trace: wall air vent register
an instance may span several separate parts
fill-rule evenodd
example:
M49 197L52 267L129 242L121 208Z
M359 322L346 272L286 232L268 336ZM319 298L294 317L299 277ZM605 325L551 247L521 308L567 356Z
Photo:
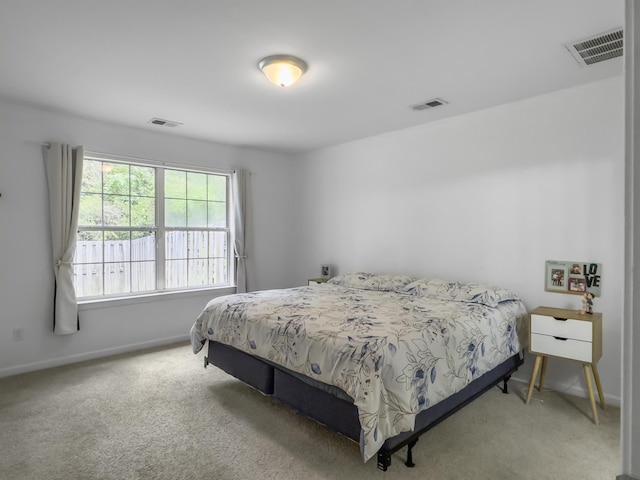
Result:
M150 124L159 126L170 127L174 128L178 126L182 125L182 123L158 118L153 118L148 121L149 125Z
M445 105L449 102L447 102L439 98L434 98L434 99L412 106L412 109L418 111L434 108L444 105Z

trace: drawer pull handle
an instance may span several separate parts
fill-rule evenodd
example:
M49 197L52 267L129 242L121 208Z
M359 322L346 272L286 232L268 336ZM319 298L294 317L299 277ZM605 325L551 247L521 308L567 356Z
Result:
M557 340L565 341L569 339L564 337L559 337L555 336L553 337Z
M561 321L567 321L567 319L566 318L552 317L556 320Z

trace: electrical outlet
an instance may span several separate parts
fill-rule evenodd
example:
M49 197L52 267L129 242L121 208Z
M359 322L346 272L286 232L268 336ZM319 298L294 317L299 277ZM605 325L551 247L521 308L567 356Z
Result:
M22 328L17 328L13 330L13 340L20 341L24 339L24 329Z

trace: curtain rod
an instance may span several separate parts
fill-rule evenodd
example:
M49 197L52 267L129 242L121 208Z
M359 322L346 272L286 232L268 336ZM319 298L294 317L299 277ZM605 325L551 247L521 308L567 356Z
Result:
M45 148L49 148L51 147L51 143L47 142L43 142L42 141L41 146ZM72 145L72 148L77 148L77 146L76 145Z
M40 145L45 148L49 148L51 147L51 143L47 142L42 142ZM75 145L70 146L74 149L78 147Z
M140 163L152 166L160 166L174 168L185 168L189 169L230 175L235 172L236 168L230 169L225 169L215 168L199 165L193 165L147 159L145 158L99 152L85 149L85 157L93 157L99 160L109 160L117 162L124 162L129 163L131 162ZM51 143L42 141L41 146L45 148L51 148ZM77 148L77 146L73 146L72 148Z

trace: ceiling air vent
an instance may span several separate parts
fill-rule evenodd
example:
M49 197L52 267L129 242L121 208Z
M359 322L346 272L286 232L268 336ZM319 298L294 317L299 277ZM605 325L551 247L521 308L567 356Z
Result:
M623 55L623 29L619 28L608 32L566 45L565 46L582 67L588 66L621 56Z
M436 98L413 106L412 109L418 111L434 108L444 105L448 104L449 103L439 98Z
M147 122L154 125L169 127L176 127L182 125L182 123L167 120L158 118L153 118Z

